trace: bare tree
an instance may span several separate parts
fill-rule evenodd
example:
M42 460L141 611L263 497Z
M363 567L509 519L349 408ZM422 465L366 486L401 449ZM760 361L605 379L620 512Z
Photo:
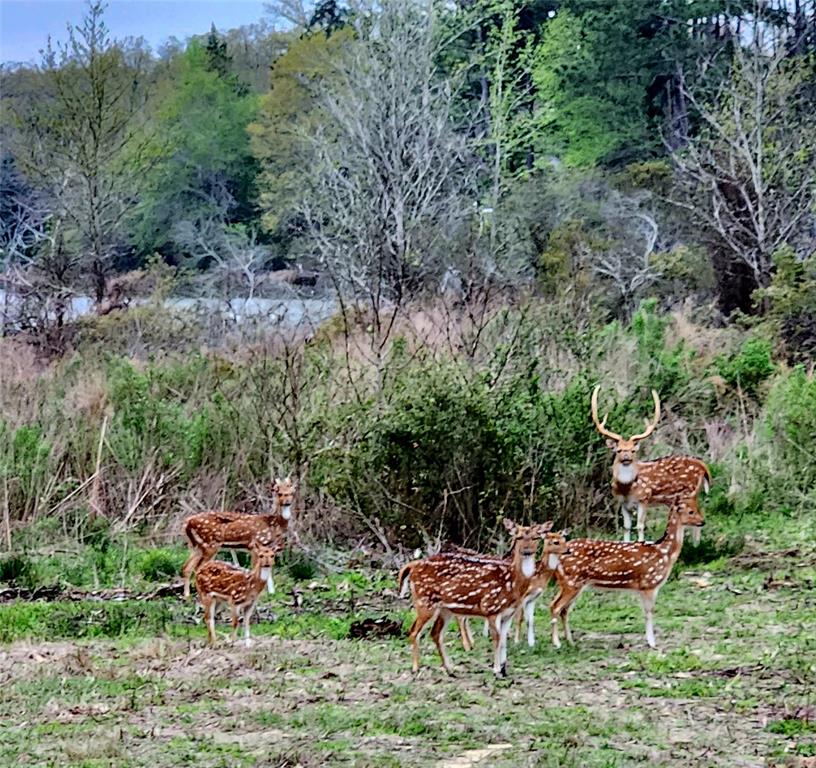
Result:
M762 26L757 25L750 47L735 47L731 75L711 99L705 99L692 88L684 87L684 95L703 123L698 135L682 149L673 152L682 194L675 202L688 211L729 261L748 271L753 289L769 285L774 255L783 245L799 246L816 198L816 117L805 96L809 78L807 61L789 57L783 47L763 45Z
M370 311L374 336L383 344L404 300L437 283L449 264L453 241L472 214L471 182L474 174L465 139L453 130L453 87L436 72L437 48L430 4L386 0L374 12L358 9L354 17L357 38L347 46L330 89L322 97L331 122L314 133L313 140L317 160L316 183L300 206L312 247L334 281L342 300L364 301Z
M121 242L121 226L134 198L134 164L140 154L136 121L143 105L146 55L139 46L128 52L110 38L103 20L104 3L94 0L80 26L69 26L68 43L53 46L49 40L41 65L42 90L32 98L20 100L15 106L20 129L15 154L25 174L48 194L53 203L55 216L75 232L76 247L81 254L84 273L91 278L97 301L104 296L106 279Z

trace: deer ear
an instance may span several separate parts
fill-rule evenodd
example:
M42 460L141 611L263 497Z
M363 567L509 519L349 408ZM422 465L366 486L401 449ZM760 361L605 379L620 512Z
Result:
M503 523L506 530L512 535L514 535L517 527L516 523L508 518L504 518Z
M565 528L560 531L560 533L563 537L567 537L569 535L570 531L570 529L569 528Z
M539 535L542 537L547 533L552 530L553 525L553 521L547 521L537 526Z
M611 439L607 439L606 442L608 448L614 451L617 445L617 442Z

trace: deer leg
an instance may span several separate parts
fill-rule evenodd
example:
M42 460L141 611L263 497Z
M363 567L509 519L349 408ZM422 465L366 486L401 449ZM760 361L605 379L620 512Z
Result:
M488 637L490 636L490 627L489 620L485 620L484 626L483 629L483 636L487 638Z
M204 616L207 623L209 643L211 646L215 646L216 642L215 621L215 613L216 601L209 596L202 596L201 600L204 610Z
M431 631L431 636L436 645L442 661L443 667L448 674L452 676L454 673L445 649L443 641L443 634L450 617L448 612L444 611L438 614Z
M238 607L234 604L230 605L231 611L231 642L235 641L237 637L237 632L239 620Z
M653 649L657 648L656 647L653 622L653 612L656 600L657 594L655 590L641 592L641 598L645 617L646 635L647 644Z
M637 506L637 519L638 539L639 543L645 541L645 531L646 513L647 507L640 501Z
M495 676L499 677L501 672L501 665L500 661L501 653L501 620L500 615L496 614L488 618L490 635L493 642L494 660L493 670Z
M235 566L240 566L240 564L237 555L237 551L233 548L231 548L230 551L232 561Z
M185 599L190 599L190 588L191 578L194 571L198 566L200 560L203 555L202 551L198 547L194 547L191 553L185 562L182 568L181 573L184 583L184 588L183 595Z
M244 629L244 642L246 647L250 647L252 643L250 636L250 621L255 609L256 603L253 603L244 609L243 621Z
M473 640L469 625L468 618L467 616L457 616L456 618L460 634L463 647L465 651L470 651L473 647Z
M532 648L535 646L535 640L534 617L536 599L535 597L529 600L528 600L524 607L524 615L527 626L527 642L529 647Z
M550 605L551 616L552 638L554 647L560 647L560 641L558 635L557 624L559 619L561 620L568 642L572 643L572 638L566 614L574 601L581 592L573 588L565 587L560 587L559 593Z
M508 616L499 617L498 621L499 625L498 670L495 665L494 663L494 672L497 677L506 677L507 642L512 623L513 615L511 612Z
M621 510L623 518L624 530L624 542L630 542L631 538L631 529L632 521L630 512L627 506L627 502L624 500L621 504Z
M429 620L437 616L439 611L431 612L427 609L417 607L417 614L415 619L409 632L409 641L412 647L413 671L415 674L419 669L419 638L422 631Z

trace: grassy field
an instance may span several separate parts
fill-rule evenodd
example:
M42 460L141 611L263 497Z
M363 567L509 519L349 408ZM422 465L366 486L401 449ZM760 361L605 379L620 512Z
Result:
M812 522L783 521L764 532L755 531L738 555L678 566L657 602L657 652L646 648L640 607L632 597L587 592L572 613L576 646L553 650L547 636L548 623L541 606L537 613L538 646L510 646L508 681L495 681L490 672L489 642L479 634L475 651L465 654L453 632L447 633L458 675L450 679L441 669L430 639L424 637L423 667L416 678L410 671L410 653L404 638L346 639L352 619L385 615L407 624L410 606L394 594L393 575L354 572L296 582L281 572L276 595L265 597L252 649L224 642L214 651L206 649L193 605L172 599L117 603L12 603L0 606L0 630L7 641L0 650L0 765L73 766L402 766L572 766L584 768L642 765L711 766L808 766L816 763L816 559ZM706 534L723 536L728 526L722 526Z

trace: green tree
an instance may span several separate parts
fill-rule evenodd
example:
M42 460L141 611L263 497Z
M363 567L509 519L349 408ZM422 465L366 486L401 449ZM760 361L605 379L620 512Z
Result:
M311 173L315 160L313 147L307 137L321 126L332 129L325 111L320 102L320 89L333 75L339 53L351 38L350 30L342 29L330 35L319 31L292 39L285 53L274 62L270 77L270 91L261 98L256 119L249 127L252 151L261 168L258 184L262 227L268 232L285 237L285 231L295 214L295 204L304 187L304 176Z
M179 252L178 244L174 242L174 231L181 222L203 232L230 223L250 221L254 215L254 186L257 168L251 152L246 127L256 114L257 98L236 87L234 79L214 65L211 50L194 40L175 64L175 72L165 80L158 96L152 117L154 139L150 146L156 163L149 177L149 185L138 214L137 237L144 253L159 249Z

